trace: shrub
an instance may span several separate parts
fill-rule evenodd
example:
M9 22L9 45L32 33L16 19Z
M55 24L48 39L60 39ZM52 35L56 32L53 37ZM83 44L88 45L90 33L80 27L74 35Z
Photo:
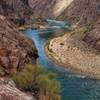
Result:
M85 34L88 30L87 27L77 27L69 33L71 33L71 35L76 35L81 38L84 38Z
M59 92L59 83L55 80L56 76L57 75L51 72L49 72L42 67L38 65L39 66L35 65L31 65L29 64L27 65L26 65L24 69L20 72L19 72L12 76L12 78L19 88L20 87L22 89L24 89L28 87L30 87L35 88L34 84L36 84L38 88L39 92L38 90L39 94L39 100L43 100L40 98L44 97L43 98L45 97L46 100L60 100L56 98L59 97L60 99ZM54 99L55 98L57 99Z

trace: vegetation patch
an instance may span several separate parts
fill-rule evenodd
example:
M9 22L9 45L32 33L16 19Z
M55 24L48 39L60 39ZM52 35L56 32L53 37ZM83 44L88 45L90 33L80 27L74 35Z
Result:
M75 35L76 36L81 37L79 38L84 38L84 35L85 37L87 30L88 32L88 28L86 27L77 27L70 32L71 36Z
M12 78L16 84L20 89L26 90L26 89L31 91L35 93L34 97L35 95L37 99L38 100L60 100L60 85L58 81L56 79L56 74L55 74L51 72L49 72L42 67L38 65L33 65L27 64L29 65L26 65L24 69L20 72L19 72L12 76Z

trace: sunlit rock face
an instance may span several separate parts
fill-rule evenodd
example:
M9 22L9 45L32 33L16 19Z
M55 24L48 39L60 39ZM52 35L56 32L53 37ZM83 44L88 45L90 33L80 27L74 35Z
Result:
M100 0L43 0L45 1L39 0L28 0L29 6L33 9L34 15L38 16L42 16L42 17L55 19L56 18L60 20L68 20L73 23L77 24L81 24L81 25L85 24L89 24L87 25L95 23L99 18L100 20L99 16L100 18Z
M99 19L100 15L100 0L73 0L73 2L71 2L71 3L63 12L59 17L61 19L65 20L69 20L75 23L86 24L91 24L96 22L94 21L97 21Z
M9 16L16 16L14 15L19 16L22 18L23 18L30 15L30 12L32 12L34 16L40 17L39 16L47 18L53 18L51 19L59 18L59 20L69 20L74 23L86 24L90 24L95 22L98 18L100 15L100 0L8 0L10 1L6 0L0 0L0 13L9 14Z
M16 88L14 82L13 81L8 79L0 78L0 100L33 100L35 99L31 96L27 94L22 92Z
M61 14L71 3L73 0L43 0L45 1L39 0L28 0L29 2L30 7L34 10L34 14L36 11L37 16L39 14L41 16L43 16L49 18L55 18Z
M57 17L62 14L63 11L71 4L73 0L58 0L58 1L55 5L53 11L55 17Z

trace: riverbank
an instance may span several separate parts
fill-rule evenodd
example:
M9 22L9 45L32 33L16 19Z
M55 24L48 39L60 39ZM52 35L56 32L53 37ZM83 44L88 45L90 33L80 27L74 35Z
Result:
M66 34L66 35L52 39L45 45L45 52L48 57L49 58L58 65L62 66L63 67L72 72L77 73L83 75L84 75L89 78L96 79L100 80L100 55L95 53L96 51L92 49L94 48L88 47L88 46L85 42L81 41L77 38L76 37L78 36L74 36L74 39L70 34Z

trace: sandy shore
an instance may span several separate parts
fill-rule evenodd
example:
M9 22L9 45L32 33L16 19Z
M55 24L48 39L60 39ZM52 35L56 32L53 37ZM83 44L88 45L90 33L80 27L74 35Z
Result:
M80 46L80 43L78 44L80 48L77 47L76 49L75 45L73 46L71 44L68 44L69 41L67 41L66 47L67 46L71 45L73 48L69 49L71 47L67 47L67 49L63 47L63 45L66 39L64 38L67 36L62 36L64 37L59 37L55 38L50 41L50 44L46 44L45 47L45 52L48 57L49 58L55 63L60 66L63 67L72 72L83 75L89 78L96 79L100 80L100 55L93 54L91 50L90 50L91 48L87 50L87 49L86 45L84 48L84 42L83 45ZM61 44L62 42L62 46ZM60 43L60 47L59 45ZM49 46L49 50L48 48ZM80 50L81 49L83 50Z

